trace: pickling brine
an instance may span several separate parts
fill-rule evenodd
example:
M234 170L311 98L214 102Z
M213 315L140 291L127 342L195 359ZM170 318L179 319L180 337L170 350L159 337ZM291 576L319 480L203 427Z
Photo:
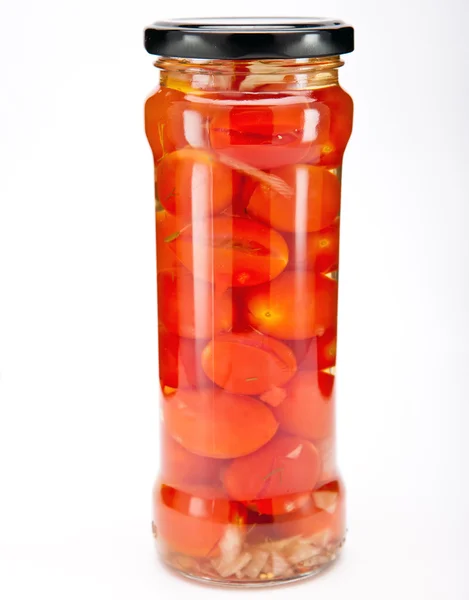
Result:
M288 59L177 58L159 53L160 82L145 105L145 127L155 163L159 361L161 392L161 470L153 494L153 530L162 559L178 571L199 579L232 585L278 583L313 574L335 560L345 538L344 488L335 462L335 382L342 157L352 130L352 99L338 84L337 69L342 64L338 55ZM209 22L208 29L230 26ZM175 22L174 29L193 26Z

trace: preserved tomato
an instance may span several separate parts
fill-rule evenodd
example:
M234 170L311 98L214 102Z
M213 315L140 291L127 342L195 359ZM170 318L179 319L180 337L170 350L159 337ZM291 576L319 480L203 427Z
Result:
M337 283L328 277L310 272L287 271L270 283L254 288L246 293L246 302L247 318L254 329L277 338L289 340L302 340L323 334L327 329L335 324L337 308Z
M252 453L267 443L275 434L278 428L278 424L271 411L264 403L252 397L230 394L220 390L200 390L196 391L178 391L165 400L163 406L164 419L168 432L184 447L191 452L203 456L215 458L233 458Z
M286 388L286 399L277 407L272 409L280 425L280 429L291 434L314 440L322 439L329 436L333 433L334 424L333 399L334 376L324 372L299 372Z
M175 254L182 263L197 276L211 282L220 283L235 287L255 286L273 279L284 270L288 262L288 246L280 233L256 221L238 217L218 217L211 220L196 222L180 231L170 243L173 245Z
M208 283L194 278L183 266L161 271L158 275L158 297L160 321L167 331L187 338L209 338L215 333L231 330L233 310L230 290L218 295Z
M319 453L313 444L307 440L282 434L277 436L266 445L256 452L233 461L224 472L224 484L227 491L233 499L246 502L252 507L257 502L263 503L265 512L269 504L266 499L306 492L313 489L319 478L321 467ZM277 503L283 506L285 502Z
M291 349L285 344L272 338L255 333L248 334L227 334L216 337L206 346L202 353L202 365L207 376L221 387L233 393L256 395L262 394L275 386L283 385L292 378L296 371L296 359Z
M175 215L181 215L190 222L192 215L192 208L195 207L197 218L201 218L219 213L230 205L234 193L233 186L234 177L233 172L229 167L217 161L212 154L200 150L182 149L170 153L163 157L157 166L156 177L156 189L159 201L166 210Z
M323 167L304 165L291 165L279 169L275 169L270 172L285 182L294 191L291 197L261 182L255 189L249 201L247 212L250 216L267 224L280 231L300 233L304 231L309 232L318 231L330 225L338 215L340 207L340 183L338 177Z
M301 163L308 157L313 155L320 156L322 146L328 141L329 123L329 110L322 104L313 102L305 95L256 94L256 100L245 100L227 105L227 101L219 104L214 103L213 116L210 120L210 144L213 149L225 155L260 169L271 169L291 164Z

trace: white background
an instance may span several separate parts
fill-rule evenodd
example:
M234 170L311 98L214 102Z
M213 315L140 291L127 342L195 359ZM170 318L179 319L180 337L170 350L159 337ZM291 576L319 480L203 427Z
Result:
M345 160L341 264L339 390L339 458L348 489L349 537L343 557L333 570L316 580L270 591L244 591L244 598L275 598L465 600L469 597L469 418L467 378L469 319L468 167L469 159L467 0L328 0L283 2L238 0L234 3L133 0L1 0L0 13L0 598L6 600L47 599L127 600L167 599L179 594L213 599L242 593L203 587L172 577L155 561L150 530L150 492L157 468L157 372L152 161L143 132L143 100L156 83L156 72L142 45L142 27L157 19L174 16L299 15L317 14L342 18L356 26L356 52L348 57L340 77L356 104L355 130Z

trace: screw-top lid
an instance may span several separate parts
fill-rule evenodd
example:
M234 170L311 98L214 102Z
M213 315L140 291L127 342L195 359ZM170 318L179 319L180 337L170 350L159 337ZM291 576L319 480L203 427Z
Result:
M337 55L352 52L354 48L354 29L340 20L316 18L202 18L200 19L178 19L156 22L145 30L145 48L151 54L170 57L212 59L271 59L308 58Z

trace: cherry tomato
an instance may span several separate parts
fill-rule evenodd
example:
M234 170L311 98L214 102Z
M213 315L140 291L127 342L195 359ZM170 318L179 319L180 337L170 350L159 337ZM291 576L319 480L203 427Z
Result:
M311 232L318 231L332 224L338 215L340 207L340 195L341 191L339 179L332 173L324 168L304 164L294 165L272 170L271 173L281 178L293 191L293 197L287 196L264 183L260 183L255 189L246 210L250 216L272 226L279 231L294 232Z
M286 387L287 396L279 406L272 409L280 425L281 430L307 439L316 440L332 436L334 428L334 405L332 396L335 376L324 372L314 372L304 371L297 374Z
M324 273L328 273L338 269L339 251L339 228L337 224L334 224L317 232L308 233L302 232L285 237L289 247L289 262L287 268L289 270L309 270Z
M177 335L164 331L164 327L160 327L159 332L159 369L161 385L163 389L166 387L177 389L203 388L212 387L213 383L207 376L202 368L201 361L202 350L207 345L207 340L182 338Z
M329 108L330 112L330 129L329 138L326 143L322 145L319 164L329 166L335 167L339 166L342 162L344 152L352 131L353 113L353 102L350 96L339 86L331 86L320 89L314 90L313 95L316 100ZM314 162L317 162L316 157L312 157Z
M156 485L154 495L154 519L157 529L157 533L170 550L197 557L215 556L219 553L217 547L225 531L228 524L244 527L246 511L242 506L229 500L223 496L219 489L213 486L194 486L189 493L164 485Z
M337 335L335 326L325 331L323 335L311 339L301 340L296 340L289 343L295 354L299 370L312 370L310 371L323 370L335 366L336 362L336 349Z
M303 493L283 495L279 495L268 498L256 499L248 502L246 505L249 510L260 515L279 515L294 512L310 501L311 496L311 492L303 492Z
M181 262L199 278L236 287L254 286L275 279L285 268L288 261L288 246L280 234L264 225L248 219L233 217L219 217L209 221L196 222L182 230L172 242L175 253Z
M161 472L162 480L166 485L172 485L182 489L186 490L195 484L204 484L211 483L215 485L220 482L220 478L221 470L225 464L225 461L217 459L203 457L192 453L176 442L163 427L162 432Z
M210 142L213 149L227 156L260 169L270 169L286 165L300 163L310 154L313 146L317 148L317 155L326 141L329 128L328 109L322 104L312 102L303 95L273 96L257 94L256 100L245 99L230 106L221 105L213 107L213 116L210 122Z
M250 506L255 505L262 508L262 512L268 512L268 508L279 510L283 507L287 506L283 500L276 502L271 501L273 497L295 494L313 489L319 477L321 469L319 453L312 443L304 439L282 434L276 437L255 453L234 460L223 473L224 488L233 499L246 502Z
M214 292L211 285L206 282L195 279L184 267L162 270L158 275L158 305L160 321L168 332L191 338L211 338L214 333L230 330L232 323L232 306L230 290L218 295Z
M247 318L254 329L277 338L295 340L300 340L323 334L325 330L335 324L337 311L337 283L328 277L308 272L285 272L268 284L246 291Z
M205 151L186 148L165 155L158 165L156 172L156 186L158 198L163 207L171 213L184 216L189 222L192 217L192 211L194 206L194 217L201 218L219 213L230 205L233 194L233 173L230 168L217 161L213 155Z
M148 98L145 104L145 130L147 138L153 153L155 164L167 153L175 150L178 139L174 135L172 131L172 119L168 119L169 111L181 101L185 97L181 92L163 87L158 89L155 93Z
M176 255L173 249L165 240L182 227L181 220L164 210L160 210L155 213L156 229L157 266L158 272L166 269L176 267L181 264Z
M296 371L296 360L293 353L289 347L281 342L272 338L255 333L246 334L227 334L221 335L210 342L202 352L202 365L205 372L212 381L229 392L242 394L257 395L267 391L273 386L281 386L291 379Z
M270 409L259 400L246 396L234 395L218 390L183 391L179 390L164 401L163 408L165 422L170 435L189 451L202 456L217 458L234 458L254 452L268 442L276 433L278 425Z

